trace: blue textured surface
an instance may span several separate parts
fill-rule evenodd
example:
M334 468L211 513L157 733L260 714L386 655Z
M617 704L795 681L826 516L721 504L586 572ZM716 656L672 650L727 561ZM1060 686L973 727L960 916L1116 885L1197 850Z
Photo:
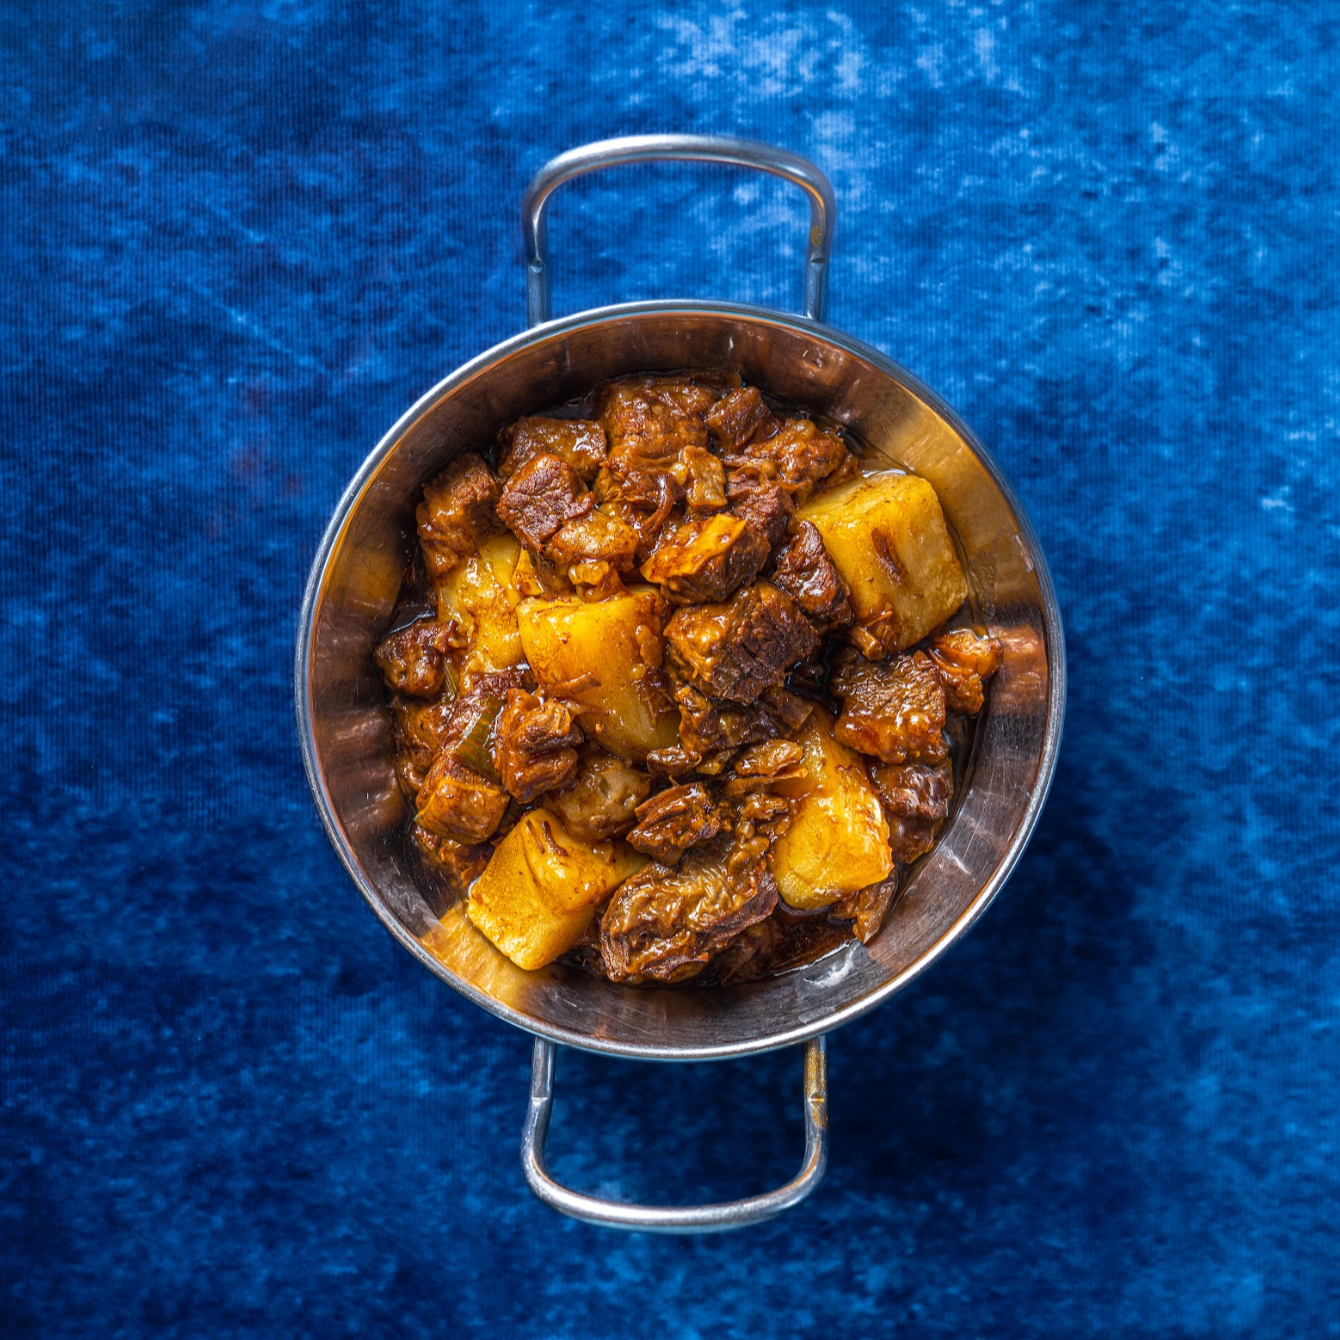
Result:
M778 1333L1009 1336L1337 1336L1340 910L1335 890L1340 396L1336 226L1340 197L1340 35L1331 6L1298 4L726 5L400 5L216 2L5 5L0 153L3 697L0 971L0 1335L22 1336L624 1335L635 1322L678 1336ZM289 662L304 571L345 479L403 408L446 372L523 324L517 204L526 177L552 152L608 134L665 129L741 132L809 154L832 175L840 203L830 320L887 351L943 393L988 442L1024 500L1051 561L1070 636L1072 706L1054 795L1023 865L974 934L907 993L831 1040L834 1164L814 1200L775 1224L728 1239L632 1239L560 1220L529 1198L516 1163L529 1043L443 988L381 932L331 854L306 792L291 720ZM799 1154L798 1058L791 1054L684 1070L565 1056L552 1146L560 1174L618 1195L689 1199L757 1190L789 1174ZM703 296L793 305L805 212L784 187L695 169L646 168L569 187L554 212L558 311L640 296Z

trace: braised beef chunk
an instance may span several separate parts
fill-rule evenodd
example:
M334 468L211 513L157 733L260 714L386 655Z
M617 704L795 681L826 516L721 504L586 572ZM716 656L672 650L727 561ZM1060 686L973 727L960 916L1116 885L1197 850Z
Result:
M606 974L613 981L682 981L697 974L738 933L768 916L777 903L777 886L762 860L728 871L730 844L722 837L709 845L691 850L674 867L652 862L622 884L613 894L601 920L601 952Z
M681 494L678 484L669 472L645 472L606 465L598 474L594 487L597 502L602 511L619 519L632 528L638 536L636 560L644 561L654 549Z
M948 813L953 794L953 775L948 760L930 762L910 762L899 764L876 763L870 769L870 775L882 802L889 825L893 858L901 865L909 864L930 850Z
M440 752L426 776L418 797L417 823L431 833L465 843L481 842L496 831L508 806L508 795L502 786L458 762L449 748Z
M375 658L387 687L393 691L421 698L434 698L441 694L445 685L446 653L451 649L451 629L433 619L420 619L384 638L376 650Z
M565 568L580 564L603 564L620 573L633 569L638 542L637 532L621 519L604 511L594 510L587 514L564 523L546 544L542 554L552 563Z
M970 629L958 629L940 635L931 640L929 654L939 672L945 691L948 710L975 716L980 712L984 702L984 685L999 669L1002 663L1002 648L998 639L978 635Z
M498 501L497 511L502 520L528 548L539 550L566 522L585 516L591 510L595 502L570 464L555 455L541 454L530 458L509 478Z
M591 483L606 460L606 442L604 430L599 423L582 420L523 417L499 434L499 447L503 454L498 474L505 481L528 460L543 453L556 456L567 462L586 483Z
M448 741L455 704L449 701L428 702L397 696L391 701L393 740L395 746L397 775L403 789L411 799L416 797L435 758Z
M761 582L741 589L729 603L688 606L677 611L664 627L668 659L674 673L708 696L752 704L767 687L782 685L787 670L810 655L818 645L818 636L795 600L771 584Z
M778 739L753 745L743 750L732 763L731 776L723 783L722 794L728 800L741 800L768 791L778 782L798 781L806 777L807 771L803 765L804 748L790 740ZM750 817L775 817L781 809L755 806Z
M726 506L725 477L721 460L707 450L691 446L683 449L670 474L682 490L689 514L696 515L717 511Z
M587 842L600 842L627 832L636 822L635 809L650 793L651 779L646 771L609 753L589 740L579 750L575 776L566 786L547 795L545 804L556 813L572 836Z
M769 548L764 538L738 518L725 514L716 514L705 520L688 520L664 534L651 557L642 567L642 575L649 581L661 586L671 597L690 602L723 601L740 586L752 581L768 558Z
M896 871L883 881L844 896L832 908L832 914L840 918L852 920L854 936L863 944L869 944L884 924L888 911L897 897L899 890L899 879Z
M469 453L459 457L425 485L423 499L416 511L417 528L426 569L431 580L443 577L460 562L477 552L481 541L502 530L497 511L500 487L488 466L478 454Z
M810 419L788 419L777 433L755 440L742 450L724 457L728 470L743 459L770 464L777 479L793 496L804 499L824 477L831 475L852 457L839 435L821 430Z
M747 927L732 939L713 961L712 967L715 978L722 985L756 980L772 970L778 954L784 943L784 930L775 915Z
M741 455L748 444L759 438L770 436L780 428L780 424L755 387L741 387L725 395L706 413L705 422L721 452L727 456Z
M825 549L818 529L810 521L800 521L794 537L779 554L769 577L773 584L792 595L822 633L851 623L854 616L848 597L848 588Z
M675 865L688 849L708 842L722 832L728 817L724 809L702 782L695 782L685 785L673 786L656 794L637 807L637 826L629 832L626 839L632 847L664 865Z
M640 377L609 383L596 394L596 411L608 439L610 465L643 471L669 471L685 447L707 448L708 438L704 415L718 397L716 391L679 377Z
M524 805L542 793L566 784L575 775L578 759L576 747L582 743L583 735L575 720L571 704L558 699L549 699L514 688L508 694L495 728L494 757L497 770L507 791Z
M446 876L448 887L458 898L483 871L493 854L493 847L486 842L466 844L436 835L416 824L413 831L416 842L436 868Z
M944 734L946 699L940 677L931 659L924 652L903 653L887 661L869 661L848 647L838 658L830 683L831 691L845 703L834 728L834 736L843 744L888 763L900 763L914 759L941 760L948 754Z
M741 468L728 472L726 487L729 510L764 537L772 550L785 542L795 509L791 496L783 487L760 473L757 468Z
M683 749L701 758L725 750L732 750L749 743L771 739L783 733L784 726L763 700L748 705L722 700L712 700L687 683L672 679L674 701L681 711L680 744Z

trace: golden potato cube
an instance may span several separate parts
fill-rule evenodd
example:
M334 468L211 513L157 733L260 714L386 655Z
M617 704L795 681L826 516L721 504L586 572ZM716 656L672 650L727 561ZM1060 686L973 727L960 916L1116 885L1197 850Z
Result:
M541 968L574 946L584 933L598 904L647 860L620 841L591 846L572 837L552 812L541 808L529 811L500 844L470 892L465 909L469 920L505 955L523 969Z
M792 907L808 910L827 906L843 895L885 880L893 866L887 820L862 758L832 737L832 718L816 707L797 740L804 749L805 777L775 783L775 792L794 799L790 827L774 844L771 855L772 868L782 899Z
M609 752L627 760L642 761L650 751L672 746L678 742L679 715L666 694L660 668L663 646L663 599L654 589L639 586L607 599L587 603L576 597L523 599L517 610L523 652L541 686L589 709L579 717L580 726Z
M935 491L926 480L910 475L881 471L822 494L799 508L796 515L815 524L832 559L849 586L858 630L869 636L856 639L868 656L899 652L927 635L953 614L966 598L966 581Z
M439 618L454 617L468 638L469 646L462 668L467 675L503 670L521 663L524 655L518 631L516 608L520 599L515 582L515 572L522 547L512 534L501 534L483 539L478 552L459 564L437 583Z

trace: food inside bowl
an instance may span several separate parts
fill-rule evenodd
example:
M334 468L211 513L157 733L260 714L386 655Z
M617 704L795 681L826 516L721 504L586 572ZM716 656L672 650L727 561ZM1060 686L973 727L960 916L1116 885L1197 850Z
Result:
M397 776L413 807L412 835L475 926L520 968L537 969L561 959L619 983L740 982L811 960L851 936L867 942L877 933L912 864L930 851L946 818L972 727L1002 657L999 643L966 627L966 577L935 491L925 480L856 454L838 429L773 403L730 371L621 378L553 414L523 417L502 431L491 457L466 452L425 485L416 516L420 544L392 630L375 652L390 698Z

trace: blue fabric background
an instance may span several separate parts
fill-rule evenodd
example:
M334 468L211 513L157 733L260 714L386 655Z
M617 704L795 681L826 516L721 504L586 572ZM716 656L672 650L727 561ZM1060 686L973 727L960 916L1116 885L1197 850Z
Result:
M103 1L4 5L0 159L3 805L0 821L0 1333L6 1337L539 1335L1316 1336L1340 1334L1340 1084L1336 786L1340 125L1340 31L1333 6L1301 3L763 4L556 5ZM516 1165L530 1044L425 974L377 925L327 847L306 789L292 723L290 657L304 572L343 484L400 411L443 374L523 325L518 203L526 178L552 153L596 137L647 130L740 132L810 154L833 178L839 203L830 321L885 350L943 393L981 434L1017 487L1051 561L1069 633L1071 710L1054 794L1023 864L973 935L897 1000L831 1038L833 1167L813 1200L774 1224L723 1240L625 1237L559 1219L530 1198ZM755 1191L789 1176L799 1157L799 1059L792 1053L682 1069L564 1054L552 1151L560 1175L614 1195L686 1200ZM785 186L703 168L643 168L573 185L555 205L556 311L645 296L702 296L795 306L806 211Z

